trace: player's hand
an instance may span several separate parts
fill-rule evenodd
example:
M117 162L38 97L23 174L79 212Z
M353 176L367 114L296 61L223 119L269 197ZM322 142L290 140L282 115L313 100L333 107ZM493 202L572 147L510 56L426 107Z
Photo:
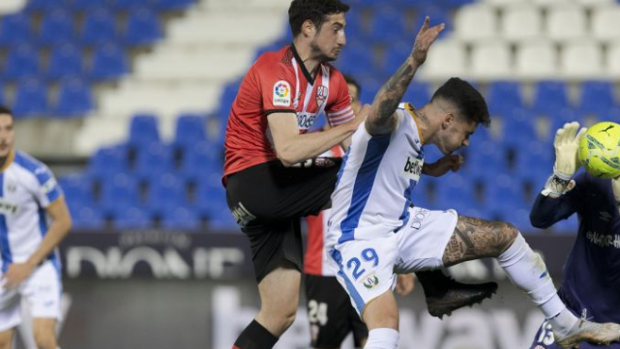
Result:
M401 296L405 296L409 294L414 290L415 286L415 274L397 274L397 283L395 289L396 293Z
M27 263L12 263L8 268L2 279L4 288L13 288L19 285L24 281L33 273L34 267Z
M421 28L416 37L416 38L411 56L412 56L415 62L419 65L423 64L426 60L428 51L430 47L437 38L439 34L445 27L444 23L431 27L429 27L430 19L427 15Z
M586 132L587 130L585 127L580 129L580 126L578 122L572 122L566 124L561 128L557 130L554 143L556 158L554 166L554 173L561 178L568 180L578 170L580 163L577 157L579 142Z
M451 154L443 157L436 162L431 164L424 164L422 172L423 174L432 176L439 177L443 175L449 171L455 172L459 170L464 162L464 158L460 155L456 154Z

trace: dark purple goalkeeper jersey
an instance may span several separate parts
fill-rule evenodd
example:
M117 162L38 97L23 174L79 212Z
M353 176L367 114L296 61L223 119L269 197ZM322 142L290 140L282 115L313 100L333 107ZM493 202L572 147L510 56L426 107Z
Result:
M537 197L530 216L533 227L546 228L560 220L567 218L574 213L578 213L579 229L577 237L564 267L564 277L558 293L569 308L578 316L585 314L588 319L598 322L620 322L620 214L612 190L611 180L598 179L586 173L577 174L575 188L559 198L550 198L541 194Z

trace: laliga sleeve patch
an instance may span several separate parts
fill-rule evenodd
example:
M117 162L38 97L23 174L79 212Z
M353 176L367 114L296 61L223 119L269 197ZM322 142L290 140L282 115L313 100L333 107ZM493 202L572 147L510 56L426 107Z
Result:
M290 84L286 81L281 80L274 83L273 94L273 106L291 106L291 91Z

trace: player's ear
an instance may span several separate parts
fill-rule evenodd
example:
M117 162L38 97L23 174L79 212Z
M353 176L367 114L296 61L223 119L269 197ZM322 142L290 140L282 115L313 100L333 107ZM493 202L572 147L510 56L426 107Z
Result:
M448 113L443 115L442 127L445 129L447 129L455 120L454 116L452 113Z
M304 36L309 37L314 36L314 35L316 31L316 27L314 23L311 20L307 20L303 22L302 27L302 34L303 32Z

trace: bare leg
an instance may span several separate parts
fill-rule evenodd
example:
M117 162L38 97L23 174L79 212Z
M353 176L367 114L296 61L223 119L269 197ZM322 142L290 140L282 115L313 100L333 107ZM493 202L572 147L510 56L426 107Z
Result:
M392 291L387 291L367 304L362 314L362 318L368 327L369 333L368 339L364 346L365 349L395 349L398 343L399 333L398 335L399 317L397 303Z
M0 349L10 349L12 344L13 338L13 329L8 329L10 330L0 331Z
M57 349L57 344L55 332L56 324L56 319L50 318L34 318L33 325L35 341L39 349Z
M281 336L292 324L296 316L299 299L299 292L301 280L301 273L296 269L287 266L278 268L269 273L258 285L261 302L261 307L255 321L257 321L276 337Z

